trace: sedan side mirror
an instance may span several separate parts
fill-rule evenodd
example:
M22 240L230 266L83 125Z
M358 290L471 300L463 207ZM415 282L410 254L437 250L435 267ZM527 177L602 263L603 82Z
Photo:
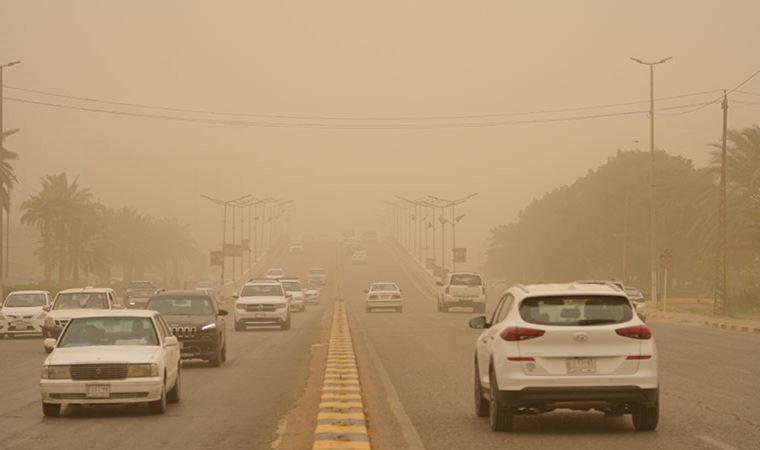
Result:
M236 293L232 295L233 300L234 299L238 299L239 298L239 294Z
M366 294L370 292L366 289L364 291L362 291Z
M46 353L51 353L55 347L56 343L56 339L54 338L45 338L43 342L44 350L45 348Z
M165 338L165 346L168 347L174 347L178 345L178 341L177 337L173 336L170 336Z
M488 319L484 316L479 316L474 318L469 321L469 327L475 329L486 329L490 327L490 325L487 320Z
M438 286L443 286L443 283L440 281L436 281L435 285L436 284Z
M227 316L229 314L227 310L223 309L221 309L218 311L218 315L221 316Z
M44 305L42 308L43 311L48 312L51 310L51 305Z

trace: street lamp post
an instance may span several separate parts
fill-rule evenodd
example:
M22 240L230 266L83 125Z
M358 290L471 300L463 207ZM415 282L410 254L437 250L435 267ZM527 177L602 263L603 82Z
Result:
M6 223L6 232L5 249L6 253L5 268L3 264L3 248L4 250L2 235L2 216L4 207L0 207L0 295L2 295L2 289L8 268L9 240L9 232L10 224ZM4 127L3 124L3 68L10 67L18 64L22 61L17 60L3 64L0 64L0 148L3 148ZM10 187L9 185L8 194L8 216L10 213Z
M673 58L669 57L653 62L648 62L632 57L630 59L639 64L645 65L649 67L650 75L650 110L649 114L650 118L650 285L652 301L653 306L657 307L657 244L656 239L657 235L656 228L655 190L656 186L655 173L655 158L654 109L654 66L662 64Z
M471 198L477 195L477 193L473 193L459 199L451 200L445 199L433 196L428 196L431 198L440 204L441 204L441 208L442 218L446 207L451 207L452 244L452 258L451 262L452 272L456 272L456 259L454 254L456 246L456 225L464 216L455 217L455 208L456 206L465 202Z

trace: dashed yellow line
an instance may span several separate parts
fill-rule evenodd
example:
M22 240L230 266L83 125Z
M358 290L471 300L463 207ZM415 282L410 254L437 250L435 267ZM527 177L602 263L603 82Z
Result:
M318 415L312 450L371 450L370 446L360 384L358 378L358 371L344 303L338 300L334 306L333 320Z

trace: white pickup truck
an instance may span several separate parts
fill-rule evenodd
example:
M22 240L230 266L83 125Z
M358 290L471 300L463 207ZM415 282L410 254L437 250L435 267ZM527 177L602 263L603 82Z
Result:
M486 309L486 284L480 274L469 272L458 272L449 274L441 281L436 284L442 288L439 295L437 307L439 312L448 312L450 307L468 307L472 308L474 312L484 313Z

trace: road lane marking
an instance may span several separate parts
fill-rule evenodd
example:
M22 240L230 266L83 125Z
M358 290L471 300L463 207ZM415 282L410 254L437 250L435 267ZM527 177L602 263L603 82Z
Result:
M722 450L738 450L738 448L725 443L716 439L703 435L696 435L697 438Z
M354 349L347 318L345 303L339 300L334 305L333 319L325 369L312 450L370 450L369 436L362 398Z

